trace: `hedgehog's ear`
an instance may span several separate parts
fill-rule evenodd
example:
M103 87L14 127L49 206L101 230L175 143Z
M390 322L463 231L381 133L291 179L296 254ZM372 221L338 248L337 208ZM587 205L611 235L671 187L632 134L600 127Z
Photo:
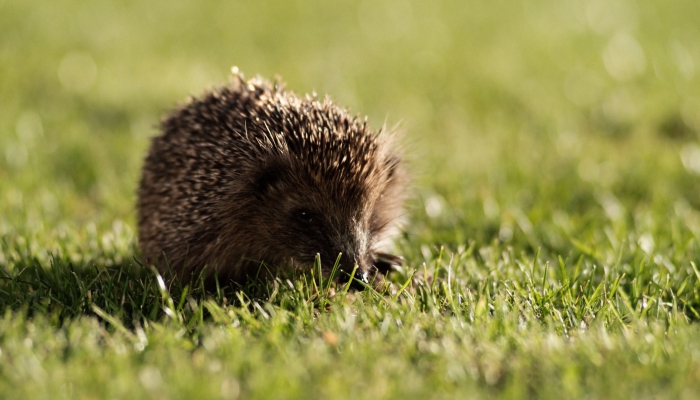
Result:
M280 179L279 169L274 168L270 168L261 172L256 178L253 184L254 190L258 195L262 196L268 194L269 192L276 184Z

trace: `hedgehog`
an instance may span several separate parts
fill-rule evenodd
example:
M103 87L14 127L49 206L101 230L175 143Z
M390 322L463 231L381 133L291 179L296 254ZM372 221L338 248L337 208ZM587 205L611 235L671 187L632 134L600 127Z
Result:
M259 77L247 80L235 69L229 84L207 91L171 112L161 122L161 134L153 139L144 163L137 197L139 245L145 262L188 281L201 275L240 284L253 277L273 276L280 271L313 267L319 259L323 275L335 277L360 289L376 276L380 277L401 262L401 258L384 252L397 232L402 215L407 176L397 147L395 130L371 130L366 120L338 106L327 96L321 101L316 94L301 96L287 90L279 78L272 82Z

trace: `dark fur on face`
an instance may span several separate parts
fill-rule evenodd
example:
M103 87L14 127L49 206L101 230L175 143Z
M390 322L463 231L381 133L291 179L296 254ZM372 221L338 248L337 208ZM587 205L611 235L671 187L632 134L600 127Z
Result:
M361 272L371 272L378 263L380 248L395 229L402 211L405 175L390 134L376 134L366 124L329 100L319 101L315 96L302 98L260 78L247 81L237 74L231 85L206 94L170 114L162 123L162 136L155 137L145 162L138 197L139 241L145 260L163 269L165 259L177 274L186 278L206 267L224 277L239 282L257 272L262 262L270 269L312 265L318 253L326 275L341 252L340 269L350 274L356 264Z

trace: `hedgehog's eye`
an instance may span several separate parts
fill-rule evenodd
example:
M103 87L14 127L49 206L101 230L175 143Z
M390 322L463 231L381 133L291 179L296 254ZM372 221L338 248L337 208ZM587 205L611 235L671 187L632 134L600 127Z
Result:
M305 225L309 225L315 222L315 219L312 212L307 209L300 209L295 212L295 218L301 223Z

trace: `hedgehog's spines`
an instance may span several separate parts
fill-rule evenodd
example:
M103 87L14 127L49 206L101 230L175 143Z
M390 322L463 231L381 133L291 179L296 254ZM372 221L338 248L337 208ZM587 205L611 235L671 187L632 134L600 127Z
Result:
M236 280L246 276L251 259L280 266L289 262L313 262L312 253L321 252L325 259L334 260L339 252L345 254L344 265L356 262L366 270L378 243L382 242L400 214L402 193L402 181L395 172L401 160L389 147L390 143L369 129L367 121L340 108L327 96L320 102L316 93L300 97L284 90L284 83L278 79L272 84L258 76L248 80L234 67L229 85L190 99L161 122L162 135L154 139L145 164L139 191L139 240L146 260L159 265L160 254L166 253L182 276L207 266ZM298 208L316 213L323 225L301 228L292 217ZM189 256L185 259L182 248L190 248Z

